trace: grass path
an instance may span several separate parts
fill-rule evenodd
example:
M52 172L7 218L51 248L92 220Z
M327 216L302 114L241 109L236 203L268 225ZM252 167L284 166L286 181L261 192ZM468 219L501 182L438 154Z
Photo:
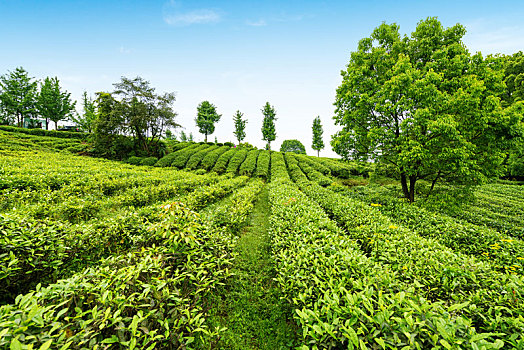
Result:
M297 328L292 319L292 311L286 301L280 299L280 292L273 280L274 273L270 259L270 249L268 233L269 218L268 191L264 187L256 203L248 224L244 229L236 247L238 257L233 268L235 275L217 296L213 297L209 320L211 327L228 327L218 344L208 345L212 349L269 349L273 350L294 348L297 344Z

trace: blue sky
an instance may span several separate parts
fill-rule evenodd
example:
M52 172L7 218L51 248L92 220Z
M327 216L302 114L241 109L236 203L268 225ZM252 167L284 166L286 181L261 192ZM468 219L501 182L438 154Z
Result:
M293 1L55 1L0 0L0 75L21 65L37 79L55 75L76 100L84 90L91 94L98 91L110 91L121 76L146 78L159 92L176 91L175 110L179 113L178 121L199 140L204 138L197 131L194 121L197 105L205 99L215 104L222 118L214 132L219 141L234 141L232 116L238 108L248 118L247 141L259 147L265 145L261 139L262 107L267 100L275 107L277 114L277 139L272 146L277 149L283 140L296 138L304 143L309 154L313 154L311 148L311 123L318 114L324 124L326 149L322 154L333 156L329 144L330 137L337 129L332 120L335 91L341 81L340 74L360 39L367 36L382 22L400 24L401 32L409 34L419 20L435 15L447 27L459 22L468 29L464 41L471 52L509 54L524 49L524 2L516 1Z

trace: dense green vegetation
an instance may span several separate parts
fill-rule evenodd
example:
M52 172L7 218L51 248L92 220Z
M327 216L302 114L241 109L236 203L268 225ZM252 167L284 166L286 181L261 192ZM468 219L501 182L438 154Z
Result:
M197 143L182 133L180 143L167 127L175 127L174 94L157 94L146 80L122 78L113 92L99 92L93 100L84 93L84 113L75 119L90 134L27 128L26 122L38 113L56 124L72 111L68 93L61 90L57 79L46 78L40 87L21 67L0 78L1 121L20 126L0 126L0 349L437 349L524 349L524 186L511 178L521 177L523 147L522 54L491 57L470 54L461 41L465 31L460 24L445 29L434 17L420 22L411 36L400 37L398 25L382 24L353 52L337 93L335 122L343 127L332 139L332 146L345 160L318 156L324 147L320 117L314 118L312 144L317 156L306 156L304 144L297 140L284 140L280 152L271 151L271 142L276 139L276 110L267 102L263 108L262 136L266 151L244 143L246 120L240 110L234 115L235 135L240 144L207 142L221 116L207 100L199 105L195 121L207 141Z
M411 205L402 199L400 183L391 178L387 186L375 181L372 166L304 155L187 142L170 144L171 153L160 159L139 157L128 164L76 155L71 149L82 145L82 139L31 135L10 130L1 132L0 216L0 304L0 347L20 348L208 348L241 349L264 348L455 348L519 348L524 347L522 298L524 258L522 188L514 183L490 183L455 202L445 201L449 188L437 185L434 196Z

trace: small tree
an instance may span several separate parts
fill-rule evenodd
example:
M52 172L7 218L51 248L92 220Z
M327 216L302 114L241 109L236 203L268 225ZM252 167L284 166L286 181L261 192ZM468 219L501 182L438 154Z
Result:
M58 122L70 118L73 114L76 103L75 101L71 101L69 92L61 91L58 78L52 78L46 77L41 87L40 92L37 98L37 106L39 114L46 120L46 131L49 127L49 121L53 121L55 124L55 129L58 129Z
M312 128L313 134L312 149L313 149L317 151L317 157L319 157L319 151L325 148L322 136L323 134L323 130L319 116L318 116L314 119Z
M186 142L188 141L188 137L184 131L182 130L180 133L180 139L182 142Z
M199 132L205 135L205 142L207 142L207 136L213 133L215 129L215 123L219 121L221 117L221 115L217 113L216 108L214 105L207 101L203 101L197 108L197 116L195 120L196 124L199 129Z
M14 116L18 127L23 127L25 117L35 116L36 110L37 82L32 80L35 78L29 77L27 72L22 67L18 67L14 71L0 77L0 101L5 117L3 118L9 120L10 116Z
M237 110L236 114L234 115L234 119L235 129L234 134L238 141L238 143L241 143L244 139L246 135L245 130L245 129L247 121L248 120L242 119L243 115L244 114Z
M269 104L267 101L262 110L261 110L264 116L263 122L262 129L263 140L267 142L266 149L271 150L270 143L276 139L276 133L274 121L276 120L276 113L274 107Z
M84 91L82 100L83 110L82 115L71 116L72 121L78 125L80 129L88 132L92 132L93 130L96 117L96 106L95 102L92 98L88 96L86 91Z
M287 140L283 141L282 146L281 144L280 152L293 152L299 154L306 154L305 147L299 140L293 139L291 140Z

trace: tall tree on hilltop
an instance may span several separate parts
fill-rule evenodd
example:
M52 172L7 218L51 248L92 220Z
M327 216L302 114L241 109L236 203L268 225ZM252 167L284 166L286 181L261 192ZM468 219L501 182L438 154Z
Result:
M261 110L264 116L263 122L262 129L263 140L267 142L266 149L271 150L270 143L276 139L276 133L274 121L276 120L276 113L274 107L269 104L267 101L262 110Z
M195 119L196 124L199 129L199 132L205 135L205 142L207 142L207 136L211 134L215 131L215 123L219 121L221 117L221 115L217 113L216 108L214 105L207 101L203 101L197 108L197 116Z
M32 80L35 78L29 77L27 72L22 67L18 67L13 71L0 77L0 103L7 120L9 116L14 116L18 127L23 127L25 118L35 115L36 111L37 82Z
M504 89L502 66L494 60L483 58L481 54L470 55L462 41L466 29L459 24L445 29L436 18L429 18L419 22L411 36L401 38L398 25L384 23L375 29L370 37L360 40L357 51L352 53L346 70L342 72L343 81L337 90L335 124L342 126L342 130L333 135L331 144L336 152L345 158L366 159L371 158L394 167L399 175L404 195L410 202L414 202L416 182L422 178L432 182L432 189L437 180L446 179L465 184L478 184L489 177L501 175L501 166L516 129L519 119L515 112L502 109L499 97Z
M243 141L246 135L245 130L245 129L247 121L246 119L242 119L243 115L238 109L236 113L234 116L234 121L235 129L234 134L237 139L239 144Z
M319 151L323 149L324 149L325 146L323 140L323 130L319 116L318 116L314 119L312 127L313 136L312 145L312 149L317 151L317 157L319 157Z
M73 114L76 105L76 101L71 101L70 94L66 91L61 91L59 81L57 77L51 78L47 77L41 85L40 92L37 97L37 107L39 114L46 120L46 130L48 130L50 121L55 122L55 129L58 129L58 122L70 118Z

